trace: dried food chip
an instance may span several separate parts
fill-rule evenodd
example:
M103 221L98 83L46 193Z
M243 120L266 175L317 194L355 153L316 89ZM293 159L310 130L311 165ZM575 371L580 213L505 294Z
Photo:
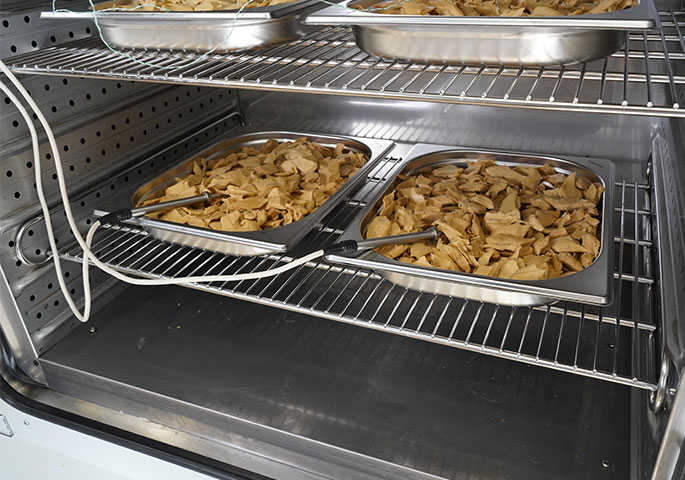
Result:
M243 8L247 8L264 7L290 3L298 0L254 0L248 4L248 0L131 0L127 2L123 1L118 3L114 3L113 7L129 10L139 5L138 11L162 11L166 10L177 11L209 11L232 10Z
M316 210L369 160L364 154L347 149L343 144L339 144L333 149L301 138L291 142L280 142L271 138L259 149L249 147L212 160L199 159L194 162L191 173L166 188L162 196L144 201L141 206L208 192L222 195L212 200L208 207L197 209L183 207L160 213L152 213L147 216L168 221L224 231L251 231L273 228L291 223L300 219Z
M434 226L441 232L437 243L424 242L378 249L380 253L408 264L521 280L538 280L554 278L580 270L592 264L599 254L601 244L597 234L599 222L597 205L604 190L602 185L576 173L568 175L556 172L552 166L518 166L496 165L493 159L484 157L461 168L454 165L446 165L411 176L400 175L393 191L383 197L377 214L367 226L366 238L413 232Z
M535 16L561 16L606 13L630 8L637 5L637 0L592 0L584 2L577 0L415 0L398 1L394 0L387 0L366 8L368 12L383 14L406 15L480 16L501 16L512 17ZM363 10L363 6L353 6L352 8Z

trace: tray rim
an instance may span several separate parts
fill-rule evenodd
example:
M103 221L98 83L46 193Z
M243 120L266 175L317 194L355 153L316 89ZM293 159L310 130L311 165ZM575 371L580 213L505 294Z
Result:
M613 189L615 173L615 164L607 159L561 155L555 155L491 149L424 144L416 144L388 175L388 179L380 186L374 196L349 224L338 241L362 239L361 230L361 223L374 207L400 172L410 163L425 155L454 152L531 157L571 163L596 175L606 185L603 197L602 218L601 249L599 255L591 265L569 276L552 279L535 281L513 280L410 265L384 256L374 251L359 252L351 256L335 254L326 256L326 260L343 265L369 268L377 271L382 275L383 271L404 274L419 278L526 295L532 295L545 298L551 302L561 300L582 302L588 304L604 306L613 303L613 262L614 248L613 225ZM606 269L606 275L601 275L602 283L582 282L596 272L604 264ZM578 288L571 290L564 285L577 279L581 285L592 285L593 288ZM597 161L594 170L585 164ZM608 215L609 223L603 221Z
M598 14L588 14L572 16L528 17L500 17L488 16L480 17L458 16L406 15L379 14L352 9L348 6L365 0L345 0L337 5L328 7L308 15L304 22L313 25L338 25L394 27L413 26L434 26L493 27L544 28L573 28L615 30L643 30L655 28L661 23L653 0L638 0L638 5L624 10Z
M190 22L195 24L219 23L226 20L234 20L239 23L243 20L266 20L282 18L321 3L317 0L295 0L294 2L278 5L245 9L238 15L238 9L201 12L187 11L121 11L103 12L81 11L77 12L57 11L44 11L40 13L40 18L72 19L91 19L97 15L98 22L124 21L123 23L139 24L146 22L152 22L156 25L183 24ZM113 0L102 2L95 3L95 7L114 4Z
M235 145L228 145L214 154L218 154L227 150L236 149L250 140L244 137L257 136L265 136L264 141L270 138L290 138L309 137L314 141L318 138L330 140L351 140L364 145L370 152L369 161L346 182L316 210L298 221L285 225L265 230L244 232L226 232L213 230L144 217L130 219L126 223L144 228L154 237L153 229L193 236L197 238L224 242L244 246L270 250L272 253L285 252L296 246L302 239L318 223L352 190L366 178L368 174L395 145L394 141L323 133L282 130L269 130L253 129L248 127L231 131L230 137L218 140L198 152L184 157L152 179L143 183L135 189L131 199L132 206L141 189L150 183L211 150L225 143L235 142ZM276 241L268 239L277 234L287 232L291 230L295 232L285 241Z

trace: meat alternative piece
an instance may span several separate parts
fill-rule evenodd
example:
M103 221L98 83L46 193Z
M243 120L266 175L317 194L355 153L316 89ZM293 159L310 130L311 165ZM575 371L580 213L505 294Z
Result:
M209 161L201 158L194 161L191 172L167 188L162 196L144 201L139 206L200 194L204 192L223 195L212 200L208 208L195 209L186 207L176 208L166 212L150 213L148 217L222 231L249 231L273 228L291 223L300 219L316 210L369 160L361 153L349 151L342 143L332 149L304 138L289 142L279 142L273 139L266 141L260 149L249 147ZM394 195L387 202L394 202Z
M496 165L492 159L482 158L474 162L468 161L465 169L450 165L443 166L411 176L400 176L394 191L383 197L377 216L367 226L367 238L422 230L432 225L440 231L438 242L420 242L401 248L384 247L378 252L409 264L526 281L554 278L577 271L591 264L598 255L601 246L596 234L599 224L597 202L601 200L602 186L574 173L568 176L557 172L549 165L538 167Z

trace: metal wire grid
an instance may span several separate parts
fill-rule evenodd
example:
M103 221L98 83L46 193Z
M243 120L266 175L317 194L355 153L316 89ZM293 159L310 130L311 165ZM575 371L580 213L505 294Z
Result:
M562 301L546 307L516 308L418 292L394 285L371 270L360 268L345 268L320 260L278 276L261 280L187 285L193 288L289 310L510 359L650 390L655 390L654 339L656 324L652 315L653 275L651 261L651 211L648 185L621 182L616 185L620 205L615 210L615 302L605 308ZM283 256L236 257L168 243L153 238L144 231L128 226L106 226L96 234L92 249L103 262L120 271L149 278L170 278L190 275L242 273L276 267L292 259ZM311 233L307 243L310 249L333 243L353 217L382 187L398 159L388 158L370 174L365 185L328 216L320 230ZM82 262L82 254L77 246L60 253L65 259Z
M15 57L9 61L15 72L82 76L270 90L283 90L459 103L480 104L548 109L681 117L685 114L680 108L682 93L679 86L685 83L685 39L683 35L685 11L661 11L661 30L628 34L626 48L604 59L567 67L506 67L502 66L425 64L385 60L365 54L357 48L350 30L342 27L324 28L303 39L274 47L246 52L212 54L200 63L196 61L200 54L192 51L127 50L128 55L159 68L146 66L110 51L96 38L81 40Z

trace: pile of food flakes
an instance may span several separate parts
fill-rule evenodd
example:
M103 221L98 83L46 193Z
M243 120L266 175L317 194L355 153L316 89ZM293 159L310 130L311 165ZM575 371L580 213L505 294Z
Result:
M637 5L637 0L595 0L591 1L577 0L392 0L379 3L368 9L358 6L352 7L362 10L367 10L374 13L402 15L434 15L457 16L503 16L510 17L533 16L561 16L606 13L626 9Z
M600 216L598 208L604 189L603 185L572 173L568 175L558 172L550 166L514 166L498 165L492 158L482 158L461 168L451 164L410 176L400 175L393 191L384 196L378 214L367 226L366 237L371 238L420 231L434 225L440 231L439 240L387 246L376 249L383 255L409 264L518 280L537 280L554 278L579 271L593 263L600 251Z
M254 0L248 4L248 0L133 0L129 3L115 3L114 8L129 9L140 6L136 11L208 11L237 10L243 7L248 8L264 7L290 3L298 0Z
M150 217L172 222L223 231L254 231L278 227L292 223L315 211L370 159L363 153L352 151L340 143L333 149L304 138L292 142L269 139L260 149L248 147L224 157L207 161L203 159L195 160L191 174L176 179L175 183L166 189L163 196L145 201L140 206L207 193L220 194L208 206L199 208L181 207L164 212L150 213Z

